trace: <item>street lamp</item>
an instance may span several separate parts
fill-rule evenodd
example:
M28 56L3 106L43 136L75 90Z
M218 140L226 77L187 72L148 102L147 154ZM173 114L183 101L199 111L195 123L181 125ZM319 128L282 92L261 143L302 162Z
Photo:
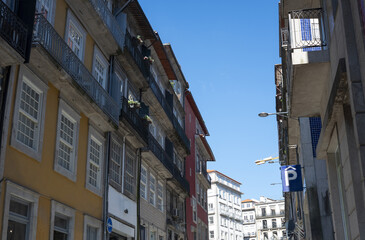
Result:
M288 112L280 112L272 113L262 112L257 115L260 117L266 117L272 115L287 116L288 114Z
M266 163L266 162L269 163L273 163L277 162L273 160L279 159L279 157L274 157L274 158L270 156L270 157L259 160L256 160L255 163L256 165L260 165Z

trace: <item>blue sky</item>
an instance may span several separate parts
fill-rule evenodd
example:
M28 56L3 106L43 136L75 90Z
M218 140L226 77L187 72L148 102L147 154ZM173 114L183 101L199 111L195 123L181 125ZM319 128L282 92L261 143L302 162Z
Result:
M208 168L217 170L241 182L242 199L265 196L277 199L282 198L281 185L269 185L280 182L279 164L267 164L258 166L254 165L255 160L278 155L277 131L275 117L259 118L257 114L264 111L269 112L275 112L274 64L280 63L278 41L278 0L256 1L232 0L228 1L206 0L169 1L165 0L139 0L140 3L152 26L159 34L164 43L171 43L172 47L179 62L210 133L208 140L214 152L217 162L208 164Z

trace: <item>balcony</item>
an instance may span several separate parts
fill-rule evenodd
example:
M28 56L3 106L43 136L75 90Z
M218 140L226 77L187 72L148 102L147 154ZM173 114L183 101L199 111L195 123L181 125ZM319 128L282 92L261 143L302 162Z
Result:
M27 38L28 30L26 26L16 14L2 1L0 1L0 44L1 54L0 65L8 65L15 64L20 62L24 62L27 44Z
M329 55L326 38L326 30L324 26L323 10L319 7L314 9L296 10L288 13L289 30L282 30L282 38L281 42L283 47L287 49L286 54L286 69L286 73L288 80L289 102L291 106L291 116L296 117L311 116L319 114L320 110L320 103L322 95L325 89L326 82L329 77L330 72Z
M144 57L146 57L142 53L137 46L137 42L136 44L137 39L131 36L129 32L127 30L125 38L125 47L128 52L134 61L134 62L141 72L143 76L147 79L150 74L150 65L149 61L145 60Z
M125 38L125 47L127 52L129 56L125 54L126 58L124 59L120 57L121 62L126 61L126 59L130 58L130 61L124 65L125 68L129 74L136 74L136 71L134 69L138 68L142 76L146 81L154 96L163 109L168 119L171 121L175 134L184 147L187 152L190 153L190 142L185 133L185 130L182 128L177 119L174 115L172 109L172 105L168 103L164 95L153 77L150 72L150 65L149 61L145 59L146 55L140 50L138 46L137 39L131 36L127 30ZM137 87L139 83L135 82L134 83ZM129 64L132 68L127 68ZM149 105L154 105L153 103ZM147 94L148 97L148 91Z
M130 108L128 104L128 100L126 98L122 97L121 102L121 106L120 121L121 121L130 126L141 139L147 144L148 142L148 127L146 121L140 117L140 116L135 108Z
M124 40L125 36L124 31L125 26L124 21L121 17L119 23L112 13L103 0L86 0L80 1L70 0L66 0L71 9L76 13L87 30L97 43L100 48L106 51L107 55L113 55L124 50Z
M255 219L244 219L243 222L243 224L254 224L255 223Z
M190 186L187 180L182 176L180 171L175 164L174 164L172 159L165 151L161 146L159 142L150 134L148 136L148 145L147 149L145 149L143 153L147 158L151 160L154 165L158 166L157 169L161 171L169 180L176 181L185 192L188 193L190 189ZM151 153L155 156L151 158L151 155L148 153ZM153 159L158 159L158 162L157 162Z
M176 132L179 139L182 144L187 152L190 154L190 141L187 136L186 137L185 131L181 126L179 122L175 116L174 114L172 117L173 128L174 126L175 132Z
M51 24L41 15L36 15L33 40L33 44L36 48L32 52L31 65L36 66L36 70L48 78L54 85L60 89L68 89L62 93L68 96L74 101L79 101L79 106L88 117L92 117L98 123L100 114L94 115L95 112L106 114L108 122L110 120L117 125L119 120L119 108L117 103L109 94L98 82L65 42L57 33ZM90 108L90 101L94 108Z
M209 174L208 175L207 170L202 161L200 161L196 170L197 175L200 180L201 180L205 187L210 188L211 184L211 178Z
M282 212L283 213L268 214L262 214L260 213L261 214L256 214L256 219L269 218L284 217L284 213Z

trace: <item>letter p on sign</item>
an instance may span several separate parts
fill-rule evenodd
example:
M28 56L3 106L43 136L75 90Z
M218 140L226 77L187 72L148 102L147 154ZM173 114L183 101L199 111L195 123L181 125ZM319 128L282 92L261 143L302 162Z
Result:
M281 170L282 182L283 192L288 192L303 191L302 177L301 174L301 166L299 165L289 165L287 166L281 166Z

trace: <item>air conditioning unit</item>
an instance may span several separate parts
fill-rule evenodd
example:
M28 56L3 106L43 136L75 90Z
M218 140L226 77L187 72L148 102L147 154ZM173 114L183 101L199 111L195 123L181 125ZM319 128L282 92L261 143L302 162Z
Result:
M289 30L286 28L281 28L281 46L285 48L287 48L289 44Z
M173 211L172 215L174 215L172 216L176 218L179 217L179 210L176 208L174 208Z

